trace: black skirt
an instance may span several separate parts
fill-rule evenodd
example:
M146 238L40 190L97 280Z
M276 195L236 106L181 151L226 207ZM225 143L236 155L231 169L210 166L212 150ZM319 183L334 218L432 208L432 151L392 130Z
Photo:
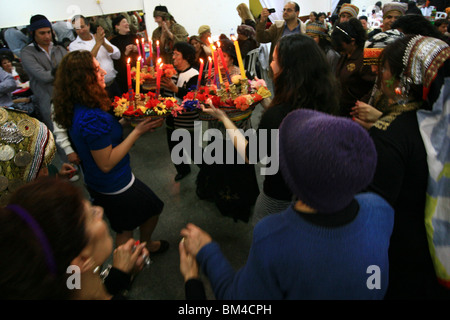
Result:
M93 204L103 207L105 215L108 219L112 230L119 234L125 231L132 231L141 225L150 218L161 213L163 209L164 205L163 201L145 184L136 177L133 185L123 193L111 195L103 194L88 188L89 193L92 198Z
M237 157L237 153L233 146L227 150L234 150L234 164L219 164L215 163L210 165L203 163L196 180L196 193L200 199L213 201L216 205L222 215L230 217L235 221L241 220L247 223L253 212L253 207L260 192L256 176L254 164L240 164L236 163ZM225 142L223 153L225 161L227 149ZM232 143L228 139L227 143Z

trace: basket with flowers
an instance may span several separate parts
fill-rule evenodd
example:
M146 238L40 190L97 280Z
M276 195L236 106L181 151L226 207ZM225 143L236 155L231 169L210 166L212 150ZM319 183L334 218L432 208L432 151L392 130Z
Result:
M154 118L164 118L170 115L175 117L183 112L184 109L178 104L176 99L172 97L156 97L156 93L150 92L143 94L135 95L133 91L131 98L129 93L122 94L122 97L115 97L112 105L115 116L124 118L133 121L138 121L149 117Z
M187 110L192 110L195 108L201 108L201 104L207 105L211 104L215 107L224 110L232 121L238 121L246 118L250 116L258 103L264 99L270 97L271 93L268 89L264 80L261 79L255 80L242 79L240 75L232 77L232 84L227 86L222 86L218 89L216 85L203 86L194 91L190 91L184 98L181 106ZM200 112L200 120L208 121L217 119L204 112Z

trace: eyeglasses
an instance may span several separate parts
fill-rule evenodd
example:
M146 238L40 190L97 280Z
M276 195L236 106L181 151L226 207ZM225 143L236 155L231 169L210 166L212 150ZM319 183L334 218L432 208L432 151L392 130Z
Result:
M293 12L294 10L295 9L287 8L283 8L283 12Z
M350 38L352 38L347 32L338 26L336 24L336 29L340 30L342 32Z

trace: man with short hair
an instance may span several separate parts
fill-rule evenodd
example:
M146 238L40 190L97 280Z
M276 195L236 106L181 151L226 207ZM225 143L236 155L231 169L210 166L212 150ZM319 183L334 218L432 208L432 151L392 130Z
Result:
M286 35L298 33L306 33L306 24L299 19L300 9L299 5L295 2L291 1L286 3L283 9L283 20L276 20L266 31L266 25L267 19L270 13L266 7L262 9L260 20L256 23L256 40L260 43L266 43L271 42L271 47L269 55L269 64L273 59L273 52L277 42L282 37Z
M62 46L57 44L50 21L45 16L37 14L31 17L28 29L31 33L32 43L22 49L21 54L22 65L30 80L30 87L34 95L37 99L37 113L36 118L44 123L53 134L55 130L54 123L52 117L52 106L53 86L54 76L57 68L63 57L67 54L67 50ZM69 162L79 164L79 158L76 152L72 151L66 153L57 141L57 151L62 162Z
M72 24L78 36L69 46L69 51L84 50L89 50L97 60L102 68L108 73L105 76L106 89L110 97L121 96L119 86L116 81L117 72L114 68L114 64L113 59L116 60L120 58L121 54L118 48L110 43L105 37L105 31L101 26L97 27L97 31L95 35L90 32L89 25L83 15L77 15L72 20Z
M58 65L62 59L68 53L64 47L57 44L50 21L44 15L35 15L31 17L28 29L31 33L32 43L24 47L21 52L22 65L30 80L30 87L38 102L38 113L37 117L53 132L53 123L51 113L51 103L53 91L53 86L54 74Z

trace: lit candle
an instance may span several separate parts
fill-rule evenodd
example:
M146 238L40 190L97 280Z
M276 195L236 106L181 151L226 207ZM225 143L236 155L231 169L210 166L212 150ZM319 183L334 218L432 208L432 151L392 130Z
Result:
M204 63L203 59L200 58L199 61L200 59L200 65L198 78L197 85L197 91L200 87L201 80L204 64Z
M143 56L142 61L143 65L145 65L146 61L145 43L145 42L144 38L141 38L142 52Z
M152 43L153 42L149 41L149 54L150 66L153 66L153 62L152 51Z
M140 46L139 41L140 40L136 39L136 43L138 50L138 55L141 57L142 55L141 54L141 50ZM139 58L139 60L140 62L141 58Z
M218 52L214 46L213 46L215 51L214 52L215 67L215 71L217 71L216 75L217 74L218 76L220 85L223 82L221 73L219 63L219 59Z
M212 74L211 74L212 72L212 60L211 56L208 56L208 78L210 81Z
M131 73L130 58L128 58L127 61L127 80L128 88L131 88L132 84L131 77Z
M213 42L211 37L208 37L208 42L209 40L211 51L213 57L214 55L214 47Z
M222 83L222 82L219 65L218 64L218 54L216 50L214 53L214 62L215 76L215 80L217 88L220 89L220 83Z
M129 95L128 100L131 101L132 99L132 86L131 73L130 58L128 58L127 61L127 79L128 91Z
M139 95L140 93L140 70L141 58L140 55L136 63L136 93L134 94Z
M158 61L160 57L160 52L159 41L158 39L156 44L157 50L157 61Z
M220 40L218 43L218 52L219 52L222 63L222 65L226 73L227 79L229 84L232 84L230 75L224 57L223 52L220 47Z
M236 37L233 36L231 37L234 42L237 57L242 79L246 79L246 75L242 58L238 42L236 38Z
M161 65L162 59L160 58L158 58L156 64L156 71L158 71L159 67L160 63Z
M157 75L157 79L156 98L158 98L160 94L160 90L161 80L162 71L163 63L161 63L158 68Z

